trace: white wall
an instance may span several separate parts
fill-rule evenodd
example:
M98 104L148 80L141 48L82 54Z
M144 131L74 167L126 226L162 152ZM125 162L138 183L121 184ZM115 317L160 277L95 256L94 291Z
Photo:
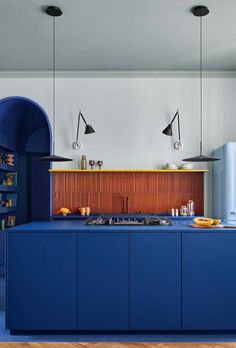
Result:
M139 77L132 78L128 77L97 77L67 78L57 78L56 119L56 154L73 158L74 161L54 165L54 168L78 168L79 159L81 154L86 154L88 159L103 159L105 168L160 168L165 162L180 164L182 159L199 153L199 79L194 77L169 77L165 78ZM236 78L213 77L204 79L203 101L204 131L204 154L210 154L213 149L228 141L236 141ZM16 95L28 97L39 103L52 119L52 83L51 78L30 78L0 78L0 98ZM181 151L174 150L173 143L177 138L177 122L174 129L175 134L173 138L162 135L162 131L176 112L178 107L181 119L181 130L184 147ZM86 135L82 134L85 127L81 123L80 138L83 143L82 149L78 151L72 149L72 143L76 137L77 115L80 107L86 119L96 130L96 134ZM207 176L206 201L209 214L211 210L211 172ZM195 165L196 168L205 168L206 164Z

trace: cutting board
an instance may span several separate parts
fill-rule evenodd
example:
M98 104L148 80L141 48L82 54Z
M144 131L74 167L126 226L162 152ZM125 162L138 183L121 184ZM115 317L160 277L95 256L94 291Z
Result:
M202 226L195 224L191 224L190 226L194 228L205 228L203 229L208 228L223 228L226 226L221 224L216 225Z

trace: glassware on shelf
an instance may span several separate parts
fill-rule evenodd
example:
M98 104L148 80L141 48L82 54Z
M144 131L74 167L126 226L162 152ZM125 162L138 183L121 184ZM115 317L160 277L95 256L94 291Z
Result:
M103 161L102 160L98 160L97 163L98 167L99 165L99 169L100 171L103 164Z
M95 160L89 160L89 164L91 168L92 171L95 164Z

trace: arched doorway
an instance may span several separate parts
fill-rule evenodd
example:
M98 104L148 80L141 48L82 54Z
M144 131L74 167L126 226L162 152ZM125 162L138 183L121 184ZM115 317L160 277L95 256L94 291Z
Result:
M20 224L38 220L46 220L50 219L51 202L50 198L51 194L50 175L48 171L50 167L50 163L36 161L36 157L42 156L50 154L51 142L51 130L49 121L46 113L41 106L34 101L24 97L12 96L0 100L0 148L3 151L13 151L15 155L15 164L17 175L17 189L16 224ZM6 175L0 170L0 181Z

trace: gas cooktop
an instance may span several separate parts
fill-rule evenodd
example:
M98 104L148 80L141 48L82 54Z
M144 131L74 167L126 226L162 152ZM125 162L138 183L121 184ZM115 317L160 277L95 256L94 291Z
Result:
M145 225L162 226L170 226L173 224L172 223L169 219L165 218L153 217L135 217L131 216L123 217L125 216L119 217L98 216L100 217L87 219L85 222L86 225L110 225L117 226L126 225L141 226Z

